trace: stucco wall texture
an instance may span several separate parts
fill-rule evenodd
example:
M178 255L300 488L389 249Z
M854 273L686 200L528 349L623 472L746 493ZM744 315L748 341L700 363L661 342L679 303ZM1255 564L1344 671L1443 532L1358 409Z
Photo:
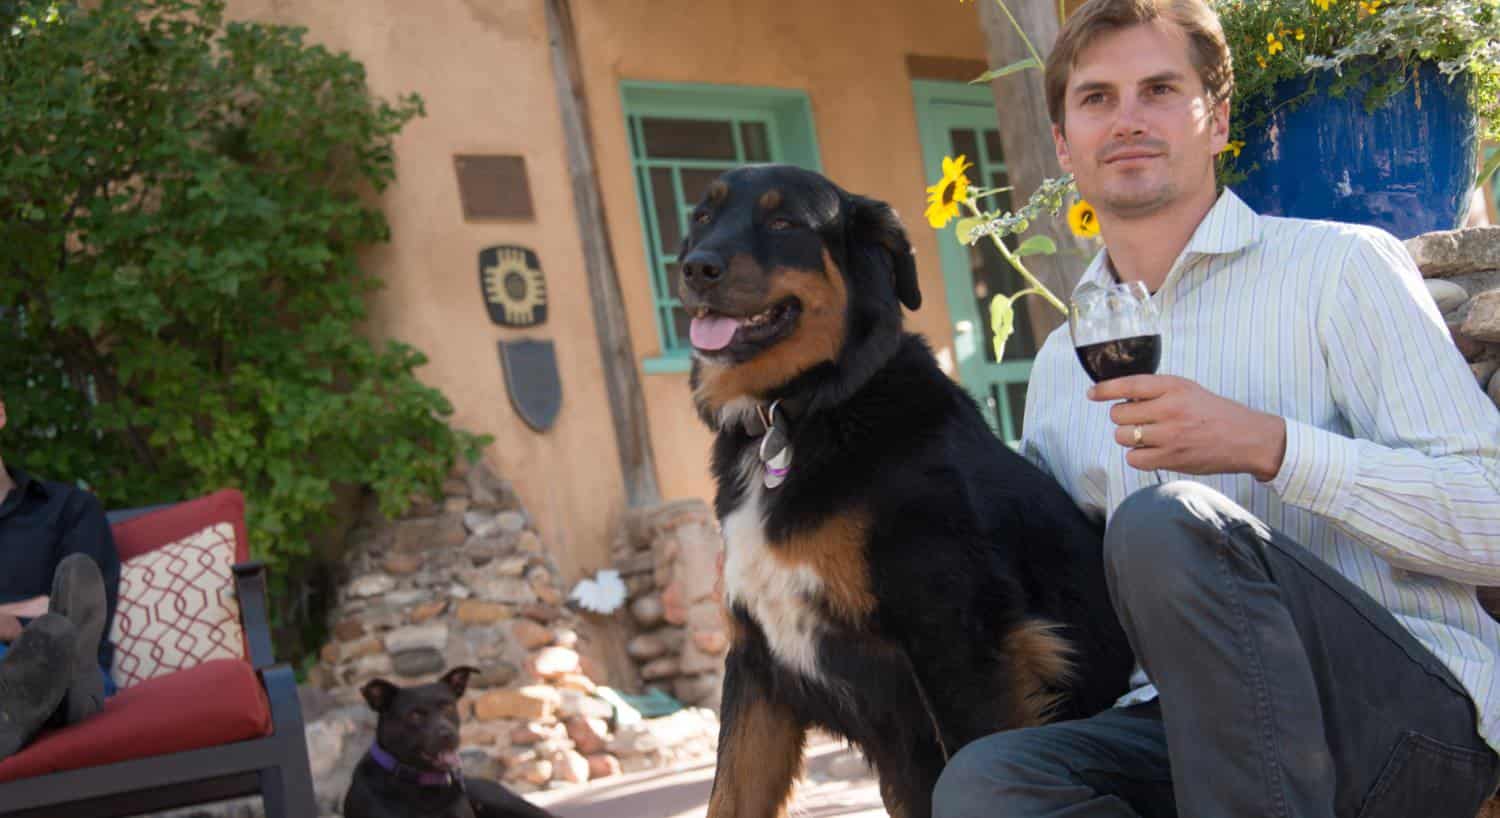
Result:
M386 283L371 303L371 335L410 342L431 358L419 376L453 400L455 425L496 437L485 458L516 486L568 581L608 565L611 526L618 522L625 499L572 195L542 0L230 0L229 17L306 26L311 40L363 61L374 93L390 98L414 91L424 98L427 115L410 123L396 141L397 181L380 199L392 227L392 242L369 251L363 262ZM838 0L798 4L750 0L575 0L572 4L601 189L637 363L660 352L620 91L621 80L765 86L803 90L809 95L824 172L847 189L892 202L907 224L918 258L925 305L908 318L908 327L927 336L940 352L953 342L935 236L923 218L924 180L907 55L981 59L985 50L974 7L951 0ZM663 499L713 496L706 461L711 438L692 411L686 374L640 374ZM477 280L477 253L495 244L519 244L536 250L548 280L548 322L522 331L497 327L487 317ZM452 157L462 153L524 155L536 214L531 221L465 222ZM507 397L496 342L530 337L554 341L563 388L563 407L554 428L540 435L521 423Z

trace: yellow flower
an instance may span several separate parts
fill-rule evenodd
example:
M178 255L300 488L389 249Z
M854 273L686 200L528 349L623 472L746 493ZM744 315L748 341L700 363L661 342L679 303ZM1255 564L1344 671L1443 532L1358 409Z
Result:
M1303 29L1299 28L1294 31L1295 38L1298 42L1305 40L1305 34Z
M1361 11L1367 15L1375 15L1382 5L1382 0L1370 0L1367 2L1364 0L1360 0L1359 4Z
M1312 3L1324 11L1328 11L1332 4L1333 0L1311 0Z
M1225 147L1219 153L1231 153L1234 158L1238 158L1245 142L1238 140L1232 140L1227 143Z
M1258 65L1262 68L1266 68L1268 64L1264 56L1257 54L1256 58Z
M956 159L949 157L943 158L943 177L935 184L927 188L928 204L925 214L930 226L936 229L941 229L953 218L959 214L960 205L967 197L969 182L964 171L974 166L966 161L965 155L959 155Z
M1099 226L1094 208L1085 200L1081 199L1070 207L1067 215L1069 226L1074 234L1083 238L1091 238L1097 236L1099 232Z
M1272 55L1284 50L1284 44L1278 40L1274 33L1267 33L1266 37L1267 43L1267 54Z

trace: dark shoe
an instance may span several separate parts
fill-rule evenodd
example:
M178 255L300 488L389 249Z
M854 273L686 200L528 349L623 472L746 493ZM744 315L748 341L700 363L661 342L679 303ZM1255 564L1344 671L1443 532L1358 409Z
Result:
M73 724L99 711L104 704L104 684L98 657L105 622L106 606L104 585L98 565L87 555L73 554L63 560L55 571L48 609L67 618L76 627L77 637L70 679L61 714L65 724Z
M48 613L30 623L0 661L0 760L14 754L41 728L58 708L66 692L75 653L76 629L70 621L60 615Z

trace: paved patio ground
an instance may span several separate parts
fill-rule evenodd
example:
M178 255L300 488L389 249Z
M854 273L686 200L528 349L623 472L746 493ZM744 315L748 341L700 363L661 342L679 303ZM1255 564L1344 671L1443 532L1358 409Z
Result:
M715 766L711 758L690 764L605 779L566 790L532 794L527 798L564 818L701 818L705 815ZM889 818L880 801L877 782L863 766L857 753L834 740L820 737L810 742L804 772L788 814L794 818Z

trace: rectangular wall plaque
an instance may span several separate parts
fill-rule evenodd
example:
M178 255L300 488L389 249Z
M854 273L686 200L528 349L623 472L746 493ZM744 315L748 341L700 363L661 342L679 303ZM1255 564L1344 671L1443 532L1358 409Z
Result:
M534 215L524 157L504 155L454 155L464 220L531 220Z

